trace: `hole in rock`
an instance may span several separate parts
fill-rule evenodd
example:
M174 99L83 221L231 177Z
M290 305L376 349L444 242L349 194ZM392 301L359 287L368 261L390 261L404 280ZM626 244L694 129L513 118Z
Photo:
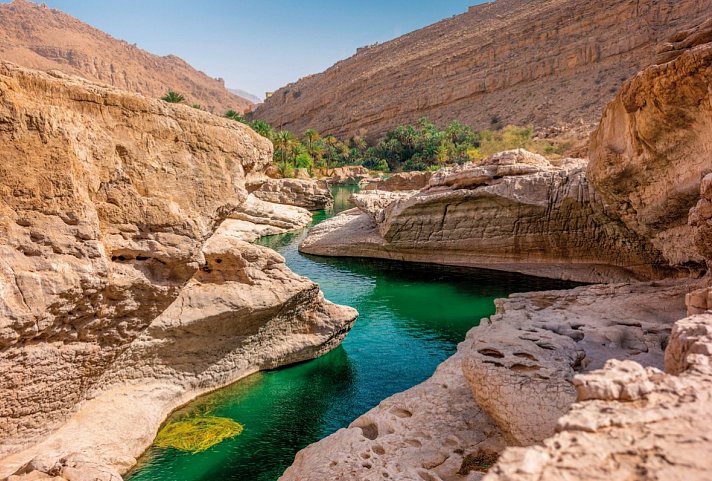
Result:
M216 258L216 263L219 264L223 263L222 262L222 259L218 258L217 260Z
M488 360L486 360L482 363L489 364L499 367L503 367L505 366L501 363L494 361Z
M150 259L150 257L144 256L137 256L136 259L138 261L146 261Z
M533 361L537 361L538 359L533 355L528 353L522 352L517 352L513 354L514 356L527 359Z
M539 347L546 350L555 350L556 348L552 344L544 342L536 342L535 344Z
M490 348L487 348L477 351L481 354L488 357L498 358L500 359L505 357L505 355L499 351L495 349Z
M379 455L383 455L385 454L385 450L382 446L378 445L374 445L373 447L372 445L372 450L375 454Z
M402 418L407 418L412 416L412 412L408 410L401 408L394 408L390 411L396 416Z
M372 423L360 427L362 431L363 436L367 438L367 439L374 440L378 437L378 428L376 424Z
M514 364L509 368L513 371L518 372L529 372L538 371L541 367L534 365Z

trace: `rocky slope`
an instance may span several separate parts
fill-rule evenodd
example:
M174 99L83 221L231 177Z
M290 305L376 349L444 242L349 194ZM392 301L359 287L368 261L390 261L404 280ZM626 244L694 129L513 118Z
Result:
M497 302L497 314L472 329L454 356L441 365L429 381L390 398L346 428L300 452L282 480L366 479L475 481L581 480L602 479L619 481L656 479L707 480L712 469L710 426L712 410L712 277L579 287L573 290L513 295ZM708 141L712 135L709 116L712 51L712 21L675 37L675 42L664 49L663 64L648 68L624 85L618 97L610 104L595 136L589 182L609 200L608 219L654 245L666 262L699 274L712 264L712 165ZM357 249L379 237L391 232L387 219L401 202L416 202L412 193L384 193L382 201L357 198L361 211L344 217L319 235L323 238L349 224ZM449 194L453 187L482 189L494 177L467 168L438 174L431 178ZM529 189L510 189L522 197ZM424 190L414 197L435 195Z
M366 47L350 58L339 62L325 72L304 78L277 91L256 110L255 117L297 133L311 127L326 133L349 136L365 128L371 137L377 137L391 127L426 116L440 125L456 119L482 129L489 127L494 116L503 122L544 128L564 122L598 123L601 111L623 81L654 62L656 47L672 34L697 23L712 11L712 1L708 0L608 0L597 2L582 2L574 0L549 0L534 2L523 0L499 0L493 3L472 7L470 11L382 44Z
M359 210L348 211L315 227L300 247L301 252L319 255L374 257L499 269L543 276L595 282L603 281L660 278L670 272L659 252L646 240L612 216L585 175L586 162L580 159L567 159L556 167L543 157L520 150L498 154L478 165L470 164L440 171L427 180L427 186L419 191L394 192L368 191L353 196Z
M185 96L189 104L195 103L219 113L232 109L241 112L251 108L254 103L227 90L222 79L214 79L195 69L181 59L173 55L162 57L154 55L124 41L116 39L62 12L25 0L15 0L8 4L0 4L0 59L39 70L58 70L71 75L76 75L154 98L160 98L170 89L180 92Z
M313 357L339 343L356 317L355 310L328 303L315 284L289 271L278 254L243 242L261 230L245 224L266 224L268 229L286 229L308 222L308 213L300 209L271 206L248 195L245 182L261 176L271 161L271 143L240 124L186 106L169 104L57 73L46 74L0 62L0 310L0 479L35 458L23 469L31 480L58 474L68 479L108 479L127 469L152 440L161 422L172 409L198 395L258 370Z

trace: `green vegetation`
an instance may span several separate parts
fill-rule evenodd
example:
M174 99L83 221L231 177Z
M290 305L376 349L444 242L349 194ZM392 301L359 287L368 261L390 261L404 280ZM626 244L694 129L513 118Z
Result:
M293 176L295 168L305 168L311 173L316 169L329 169L342 166L360 165L372 170L387 172L422 170L436 170L446 165L481 160L495 153L516 148L525 148L533 152L549 156L558 156L571 145L555 144L549 141L535 138L532 127L501 126L501 121L493 116L491 130L476 131L470 126L454 121L441 130L425 118L421 118L416 124L399 126L388 132L380 141L369 143L362 134L346 139L339 139L332 135L323 136L314 129L307 129L299 139L293 132L275 130L262 120L248 121L234 111L228 111L224 116L251 126L256 132L272 141L274 145L274 161L283 176Z
M161 429L155 440L155 445L162 448L172 448L193 453L202 452L226 439L240 435L244 429L242 425L228 418L208 416L198 416L170 423Z
M185 101L185 97L182 95L172 90L169 90L167 94L160 99L162 100L171 103L181 103Z

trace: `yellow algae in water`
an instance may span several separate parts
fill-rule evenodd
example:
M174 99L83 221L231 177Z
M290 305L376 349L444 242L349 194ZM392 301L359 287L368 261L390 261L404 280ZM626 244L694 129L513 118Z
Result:
M186 419L170 423L160 430L155 441L155 445L162 448L171 448L194 453L202 452L226 439L240 435L244 429L243 425L227 418L207 416Z

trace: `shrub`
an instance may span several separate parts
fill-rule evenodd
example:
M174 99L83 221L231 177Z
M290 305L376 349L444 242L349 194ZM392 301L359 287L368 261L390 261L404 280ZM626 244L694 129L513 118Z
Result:
M167 94L160 99L162 100L169 103L180 103L184 102L185 98L184 96L174 91L170 90L169 90Z

